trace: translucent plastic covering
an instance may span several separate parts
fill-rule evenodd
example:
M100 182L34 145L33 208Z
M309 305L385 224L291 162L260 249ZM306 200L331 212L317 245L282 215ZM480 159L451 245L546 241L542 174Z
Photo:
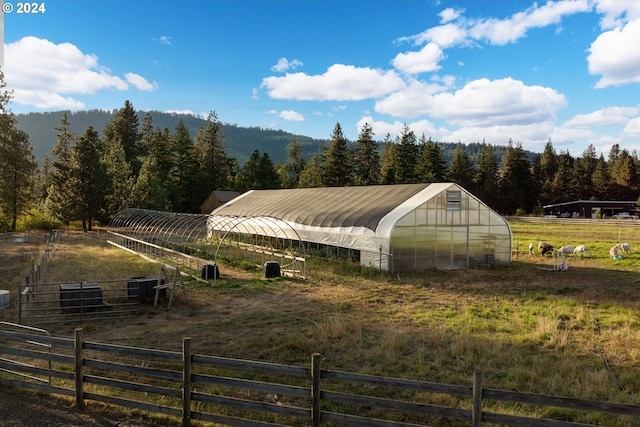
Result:
M429 269L456 269L476 265L491 265L511 262L511 230L507 221L461 187L453 183L278 190L260 190L250 191L213 211L208 223L211 230L225 228L215 224L224 224L225 218L249 214L241 228L247 230L253 229L262 233L269 232L260 225L263 215L282 225L279 232L295 233L298 239L308 243L358 251L360 264L394 272Z
M154 252L160 248L197 256L215 263L222 252L231 253L235 256L250 255L254 260L259 253L259 261L263 264L266 254L271 261L275 258L281 259L289 264L283 265L283 270L287 271L287 265L293 264L292 268L306 276L305 267L301 269L299 263L304 263L305 252L303 239L286 223L280 220L268 217L212 216L204 214L194 214L176 213L130 208L120 212L114 217L109 226L111 232L128 238L143 250Z

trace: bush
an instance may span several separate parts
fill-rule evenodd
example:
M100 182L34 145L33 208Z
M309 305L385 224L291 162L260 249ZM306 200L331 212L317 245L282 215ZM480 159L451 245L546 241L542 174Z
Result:
M522 208L517 208L515 214L517 216L525 216L527 214L526 210Z

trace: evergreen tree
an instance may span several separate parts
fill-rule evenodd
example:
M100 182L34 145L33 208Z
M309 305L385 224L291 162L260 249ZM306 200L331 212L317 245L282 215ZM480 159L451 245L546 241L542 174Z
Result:
M575 159L574 164L574 180L576 188L576 200L589 200L593 195L593 190L590 179L584 179L587 177L592 177L595 171L598 159L595 147L591 143L589 146L585 149L581 158Z
M138 117L130 101L126 100L124 105L116 114L113 120L105 126L104 133L105 144L110 145L118 141L122 145L126 162L131 166L132 175L137 176L141 165L143 152L141 146L141 135L139 132L139 124Z
M142 129L140 135L140 148L141 156L146 156L152 148L153 141L154 135L153 122L153 118L151 112L147 112L143 118L143 122Z
M198 167L198 163L193 141L187 128L181 119L176 127L175 135L173 139L173 146L171 150L173 157L171 174L176 193L175 209L179 212L197 212L202 202L199 197L194 198L195 191Z
M459 142L455 151L453 159L450 167L448 176L449 180L461 186L470 192L475 193L475 189L474 180L476 173L473 162L466 151L462 147L462 143Z
M158 129L154 132L148 153L145 157L140 171L136 179L136 183L134 187L134 200L133 204L137 207L158 210L172 211L174 207L174 201L176 198L173 182L171 175L172 161L171 151L173 138L168 129L162 130Z
M322 168L322 156L318 153L314 153L314 154L307 163L305 168L302 172L298 184L298 188L314 188L323 187L324 183Z
M232 166L225 143L226 134L222 131L222 124L219 120L215 112L210 112L205 123L200 127L196 136L194 146L200 168L199 179L199 187L197 193L197 198L203 202L209 195L213 191L227 190L231 188L232 178Z
M552 200L561 201L565 201L576 200L577 193L574 183L575 179L574 170L574 160L568 152L563 150L560 153L557 158L558 164L558 168L553 181L551 184L551 192Z
M608 166L602 154L601 154L597 161L595 169L590 181L593 191L593 197L597 200L607 200L607 199L611 193L611 177L608 170Z
M15 231L17 224L17 218L34 203L33 196L36 174L37 162L33 154L33 149L29 141L28 135L15 127L16 121L13 113L9 110L8 105L12 96L11 92L5 90L4 74L0 69L0 213L8 217L11 223L11 229Z
M398 167L399 157L398 148L398 144L392 141L390 136L388 133L382 143L381 164L381 184L396 184L396 171Z
M378 146L377 142L373 140L374 133L372 127L366 122L362 128L358 138L354 152L354 181L356 185L374 185L380 183L380 155L378 151Z
M77 140L73 151L71 163L72 165L71 176L75 186L74 189L77 206L76 217L82 220L83 230L91 230L93 221L101 217L104 206L105 194L107 190L104 184L106 180L105 164L101 161L102 144L97 132L91 125Z
M552 203L561 200L554 200L552 191L554 179L558 170L558 157L552 144L551 140L549 138L542 153L538 158L537 164L534 168L535 181L538 183L540 195L539 201L541 205L551 204Z
M255 149L246 161L240 172L236 177L235 187L237 191L242 192L253 189L258 189L260 177L259 174L259 166L261 157L259 150Z
M102 160L106 177L106 189L105 194L106 208L105 217L111 218L124 209L132 206L133 196L133 190L136 180L133 174L131 165L127 162L123 145L118 138L113 138L103 145L103 153Z
M302 153L303 147L301 143L297 141L295 137L291 137L287 149L287 161L284 165L284 174L281 174L287 178L283 180L281 175L282 186L285 188L297 188L301 175L305 168L306 163Z
M414 132L409 129L407 125L405 125L401 134L397 150L398 150L398 157L397 166L395 172L395 182L399 184L404 184L417 183L416 165L418 158L418 148Z
M514 214L517 209L523 209L527 212L531 212L536 204L537 196L533 190L534 187L531 172L531 166L525 155L520 143L515 144L509 140L502 163L504 163L499 181L500 197L500 212L507 214Z
M498 184L499 170L498 163L494 156L492 146L483 142L478 162L478 169L475 178L476 196L493 209L497 208L499 204L498 191Z
M274 189L281 188L280 180L275 167L268 153L264 152L260 160L259 165L259 175L260 173L259 189Z
M340 124L337 123L332 134L325 154L324 171L324 184L328 187L339 187L349 185L352 169L349 159L347 141L343 134Z
M636 164L635 160L626 149L621 149L614 164L609 169L611 177L613 181L613 186L612 190L614 198L618 200L634 200L637 198L638 184L638 174L636 168Z
M72 178L72 156L75 143L66 112L64 112L59 126L55 128L57 132L57 139L56 144L48 157L50 161L50 183L48 187L46 205L52 216L68 225L73 216L77 211L77 202L75 199L75 192L76 184Z
M416 168L417 177L419 182L430 183L442 182L446 180L448 173L443 151L438 144L431 140L431 138L427 139L423 133L420 140L418 164Z

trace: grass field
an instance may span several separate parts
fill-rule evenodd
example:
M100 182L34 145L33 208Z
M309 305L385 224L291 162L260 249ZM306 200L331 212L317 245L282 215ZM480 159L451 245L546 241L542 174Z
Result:
M198 281L187 282L188 307L180 295L170 310L147 306L138 321L83 324L85 339L138 346L179 350L182 337L192 337L193 352L307 366L312 353L320 352L325 368L443 383L470 385L474 371L484 371L486 387L633 404L640 403L640 227L550 225L512 222L516 252L512 264L493 268L392 275L348 263L315 259L309 261L309 280L263 280L261 270L247 271L220 265L221 278L216 288ZM46 270L46 282L115 279L156 273L160 267L106 245L104 236L69 235L58 246ZM0 320L16 321L15 290L30 255L37 250L3 244L0 249L3 267L0 271L0 289L12 290L12 308L0 312ZM569 271L553 271L553 258L527 254L529 243L544 240L558 246L588 244L590 257L568 256ZM607 425L636 426L637 420L588 415L575 421ZM622 239L632 244L631 253L613 261L608 254L609 248ZM509 410L522 415L562 418L562 414L552 408L533 414L517 406ZM51 334L71 336L77 323L52 327Z

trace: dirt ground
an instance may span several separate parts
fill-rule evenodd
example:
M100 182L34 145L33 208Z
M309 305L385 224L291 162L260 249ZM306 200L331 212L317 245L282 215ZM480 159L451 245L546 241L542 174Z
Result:
M130 427L158 427L170 425L167 420L153 419L143 413L119 409L93 403L88 403L83 410L77 410L72 401L67 399L16 388L0 386L0 424L4 427ZM180 425L176 421L173 425Z

